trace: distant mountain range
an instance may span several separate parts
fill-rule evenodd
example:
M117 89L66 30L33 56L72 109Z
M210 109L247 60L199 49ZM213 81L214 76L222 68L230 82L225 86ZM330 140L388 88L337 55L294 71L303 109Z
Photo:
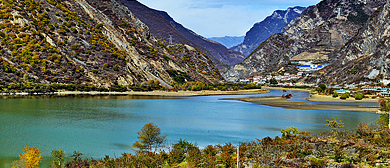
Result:
M272 15L267 17L262 21L255 24L246 34L244 41L240 44L230 48L232 49L240 52L247 56L248 55L254 50L265 40L272 35L278 33L280 33L284 26L286 25L293 19L300 15L306 8L297 6L298 7L289 8L286 10L278 10L274 11Z
M245 36L238 36L240 37L234 36L225 36L223 37L212 37L208 39L218 42L219 43L220 43L228 48L230 48L237 45L242 43L244 40Z

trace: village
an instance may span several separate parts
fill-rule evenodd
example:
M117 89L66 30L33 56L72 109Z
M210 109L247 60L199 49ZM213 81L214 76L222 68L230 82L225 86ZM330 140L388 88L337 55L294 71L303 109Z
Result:
M239 83L253 83L259 85L263 85L268 83L272 80L274 80L278 81L278 85L285 86L292 86L297 85L292 83L292 81L294 81L305 76L309 75L313 72L323 68L327 66L327 64L316 64L311 60L295 60L290 63L296 65L296 69L298 70L298 74L285 73L282 75L271 75L271 74L264 76L255 76L252 78L240 79ZM277 83L273 83L271 84L275 84Z
M299 71L295 74L285 73L282 75L271 75L271 74L263 76L254 76L251 78L240 79L239 82L242 83L252 83L258 85L270 85L282 87L298 87L317 88L319 84L307 84L296 82L300 78L311 75L311 73L327 66L327 64L313 64L313 62L309 60L302 60L298 61L293 61L290 63L298 65L295 68ZM386 87L390 85L390 80L386 79L381 80L376 82L361 82L358 84L352 84L340 86L341 85L333 85L327 86L328 90L328 94L333 94L335 91L338 95L342 95L344 93L348 93L352 95L359 93L363 93L366 98L390 97L390 88Z

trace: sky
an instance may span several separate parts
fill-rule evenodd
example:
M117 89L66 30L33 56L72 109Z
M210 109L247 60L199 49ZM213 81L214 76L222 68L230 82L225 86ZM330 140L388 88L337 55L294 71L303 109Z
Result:
M139 2L151 8L168 12L171 17L177 22L181 24L185 27L192 30L198 34L208 38L212 37L235 36L244 36L247 31L256 23L261 21L271 14L276 10L284 10L290 7L299 6L306 7L317 4L321 0L297 0L293 1L289 0L138 0Z

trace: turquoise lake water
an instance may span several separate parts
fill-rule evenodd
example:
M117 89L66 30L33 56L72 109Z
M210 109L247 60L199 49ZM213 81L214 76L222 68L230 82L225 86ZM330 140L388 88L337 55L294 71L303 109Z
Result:
M337 118L345 122L347 130L354 129L357 123L375 124L379 114L364 112L284 109L231 100L219 100L225 98L233 98L257 96L279 96L284 93L274 89L273 92L259 95L235 95L205 96L174 98L167 98L132 96L102 96L88 97L38 98L0 99L0 167L7 167L13 159L18 159L18 154L22 153L22 149L27 143L41 150L44 157L48 157L53 149L62 149L70 156L75 150L83 152L84 157L102 158L104 155L119 156L124 152L133 152L131 146L137 139L137 133L147 122L152 122L161 128L161 132L167 134L167 143L171 144L176 142L181 138L197 144L201 147L208 145L223 144L229 142L235 144L242 142L253 141L257 138L280 136L280 130L289 126L295 126L301 131L308 131L312 133L318 133L327 130L326 119ZM301 99L309 96L309 92L290 91L294 96L291 100L304 101ZM378 104L364 104L369 106Z

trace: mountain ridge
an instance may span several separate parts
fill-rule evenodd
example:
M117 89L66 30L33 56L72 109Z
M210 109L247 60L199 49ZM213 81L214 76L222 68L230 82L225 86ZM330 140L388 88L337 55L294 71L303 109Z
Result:
M390 77L389 57L390 53L390 48L389 50L390 43L388 38L390 35L388 31L390 24L389 25L390 16L388 12L390 9L390 2L386 0L386 3L381 7L375 10L367 21L355 36L351 39L341 48L339 52L333 54L332 56L336 61L329 66L315 73L311 76L304 79L301 81L308 82L317 81L332 84L345 84L375 81Z
M174 28L175 28L183 35L193 42L203 47L209 51L217 58L223 63L232 66L236 64L241 62L245 57L245 56L238 52L229 49L223 45L219 43L206 38L202 36L197 34L191 30L187 28L186 28L181 24L176 22L167 12L158 10L154 10L168 20Z
M215 57L213 61L216 65L220 71L225 71L229 69L227 65L232 66L237 63L241 62L245 57L241 53L231 50L230 50L221 44L218 43L201 36L190 30L186 28L182 25L174 20L167 12L158 10L152 9L141 3L137 1L133 0L118 0L121 2L125 3L129 9L131 11L137 16L146 24L150 27L152 33L158 37L163 39L169 42L169 36L172 35L174 40L172 41L175 43L183 43L188 44L195 47L201 51L207 54L210 58Z
M133 85L142 85L152 80L157 81L163 86L170 87L175 81L166 70L172 70L186 73L190 76L189 81L205 81L210 83L219 82L222 78L210 59L198 50L188 45L182 44L169 45L164 41L155 37L151 34L147 25L143 23L129 11L127 7L116 1L94 0L69 0L65 1L53 0L34 1L28 0L18 2L1 0L4 10L0 11L0 34L1 38L0 80L7 83L18 82L50 83L88 85L108 88L118 85L129 87Z
M223 37L212 37L207 39L209 39L217 42L223 45L228 48L230 48L242 43L244 40L245 36L225 36Z
M282 33L273 35L266 40L241 63L236 65L233 69L224 74L225 78L229 81L237 81L238 79L256 75L273 74L281 73L286 71L282 69L289 69L288 63L293 57L305 52L309 56L324 53L325 63L332 63L332 53L338 52L341 46L356 35L359 28L363 26L368 17L360 17L363 16L369 16L378 8L384 4L384 0L373 0L362 2L358 1L346 0L330 1L332 0L324 0L313 6L308 7L302 14L291 21L283 28ZM337 18L338 7L341 9L341 17ZM291 72L295 73L296 70Z
M263 20L254 24L253 26L246 34L243 42L236 46L230 48L234 50L238 51L244 54L244 55L248 55L254 50L265 40L272 35L281 32L282 28L286 25L293 19L302 13L306 8L304 7L297 6L295 7L291 7L286 10L277 10L272 13L272 15L268 16Z

